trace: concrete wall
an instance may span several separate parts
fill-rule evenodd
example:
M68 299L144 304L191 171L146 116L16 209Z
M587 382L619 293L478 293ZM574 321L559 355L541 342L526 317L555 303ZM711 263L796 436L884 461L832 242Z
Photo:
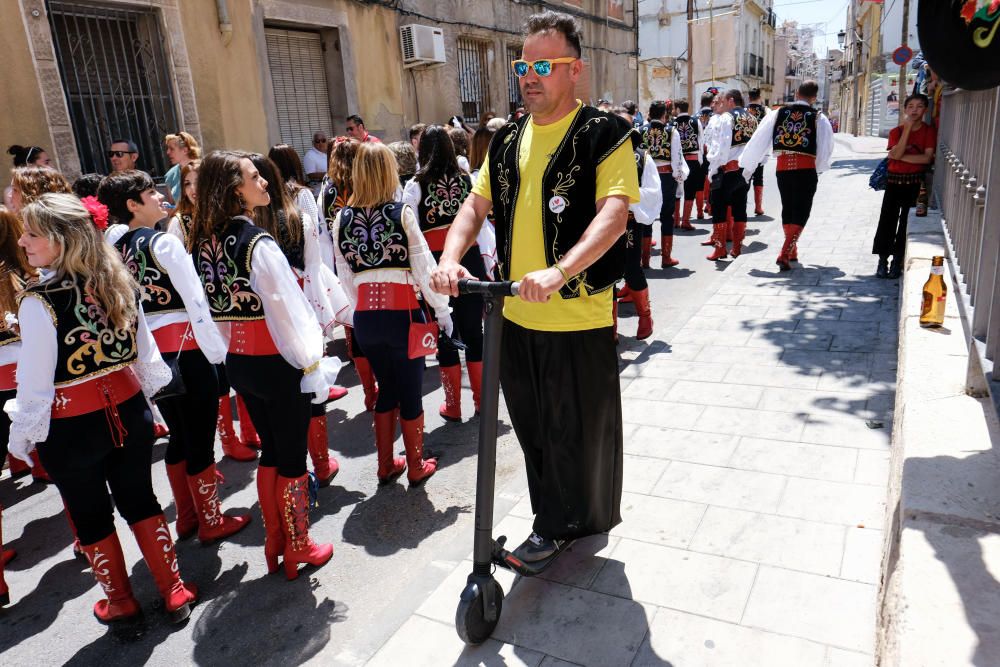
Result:
M4 46L4 63L0 70L0 90L4 91L2 109L0 116L0 151L4 151L0 159L0 183L4 188L9 182L9 168L12 164L11 157L5 153L10 144L37 145L50 150L53 144L40 91L40 86L19 5L16 0L0 1L0 41Z

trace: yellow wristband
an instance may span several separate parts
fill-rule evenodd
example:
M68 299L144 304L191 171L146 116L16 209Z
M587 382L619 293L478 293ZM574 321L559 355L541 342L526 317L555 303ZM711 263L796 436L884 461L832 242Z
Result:
M303 374L306 375L310 374L316 371L320 367L320 363L321 362L317 361L303 369Z
M564 283L568 284L570 281L570 277L564 268L558 263L557 263L552 266L559 271L562 276L564 280Z

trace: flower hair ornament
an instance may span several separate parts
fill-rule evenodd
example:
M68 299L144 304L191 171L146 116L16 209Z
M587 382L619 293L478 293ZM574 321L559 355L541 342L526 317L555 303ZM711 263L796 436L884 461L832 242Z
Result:
M81 202L89 213L95 226L102 232L106 230L108 226L108 219L109 215L108 208L103 204L94 196L88 196L81 199Z

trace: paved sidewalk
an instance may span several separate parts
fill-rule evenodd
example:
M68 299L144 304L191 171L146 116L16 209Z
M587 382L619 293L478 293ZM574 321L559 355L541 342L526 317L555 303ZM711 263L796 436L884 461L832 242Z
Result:
M867 188L868 176L884 150L884 140L838 138L833 171L822 176L812 218L799 244L802 267L780 274L774 263L781 236L780 220L751 221L746 253L726 270L713 296L684 322L673 321L671 312L656 312L657 334L622 372L625 422L624 522L608 535L580 541L541 578L516 580L503 570L496 574L506 593L501 621L492 638L480 647L465 647L454 632L454 611L472 561L437 561L434 567L451 573L371 660L368 665L522 664L527 665L762 665L871 667L895 384L899 282L874 279L870 248L882 195ZM499 499L511 512L496 517L497 531L517 543L530 531L531 510L522 484ZM767 176L770 202L776 190L772 164Z

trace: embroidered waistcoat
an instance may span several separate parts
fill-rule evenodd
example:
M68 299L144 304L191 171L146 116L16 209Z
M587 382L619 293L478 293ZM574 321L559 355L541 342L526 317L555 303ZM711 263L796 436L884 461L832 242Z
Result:
M290 266L301 271L305 271L304 254L304 236L305 232L302 228L297 242L293 242L289 228L289 224L284 211L279 211L277 216L278 232L278 237L276 240L283 253L288 261ZM299 224L301 228L301 220Z
M675 126L679 134L681 149L683 155L696 155L700 152L699 135L699 121L687 114L683 114L676 117Z
M763 119L766 114L766 111L764 106L758 103L749 103L746 107L747 112L754 116L758 123Z
M0 347L20 341L20 336L12 329L8 326L5 320L0 320Z
M238 216L231 219L223 229L213 234L210 238L199 243L195 250L193 259L207 298L213 321L247 321L264 319L265 315L261 298L251 287L251 260L254 247L263 238L273 238L264 230L256 226L246 217Z
M596 215L597 167L625 142L631 141L633 150L639 145L640 137L623 118L584 105L577 113L562 141L551 156L543 175L539 199L529 203L538 207L543 234L546 263L550 267L561 259L579 240ZM491 142L488 157L497 246L497 270L501 280L509 279L512 249L513 224L520 188L519 157L524 128L530 117L524 116L499 129ZM625 240L624 234L602 257L560 289L562 298L577 298L584 289L588 295L610 289L624 274ZM551 205L555 197L560 197L565 207Z
M445 176L432 183L421 184L421 197L417 212L421 231L425 232L450 226L453 222L458 212L472 188L471 180L469 176L463 173L457 173L449 176Z
M340 192L339 188L329 178L325 178L322 184L323 200L323 209L319 214L323 216L327 226L328 232L332 234L333 226L337 214L346 204L348 197L347 192Z
M656 120L652 120L641 128L642 145L649 153L654 160L664 161L670 163L672 156L672 144L671 140L674 127L674 123L666 123Z
M356 274L376 269L391 269L410 270L408 239L402 223L402 216L405 205L398 202L390 202L379 206L369 208L349 207L342 208L337 243L340 251L352 272Z
M126 233L115 243L115 247L121 254L126 267L139 284L141 289L141 306L147 315L184 311L184 305L168 274L158 262L152 246L156 238L163 234L152 229L140 228Z
M757 119L744 108L738 107L729 112L733 118L732 129L732 138L731 147L735 147L747 144L757 127Z
M782 106L776 113L772 144L774 151L785 153L800 153L816 157L817 153L817 121L818 113L810 107L802 104Z

